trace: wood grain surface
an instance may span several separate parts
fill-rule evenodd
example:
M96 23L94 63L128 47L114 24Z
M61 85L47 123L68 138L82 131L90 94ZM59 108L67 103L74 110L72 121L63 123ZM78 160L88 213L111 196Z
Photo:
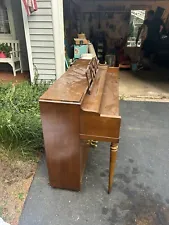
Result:
M73 66L43 94L40 100L40 108L42 123L47 163L50 185L53 187L79 191L81 188L82 179L87 159L89 147L87 143L88 140L94 140L112 142L111 147L112 152L112 146L117 146L119 141L120 133L121 118L119 115L119 97L118 68L109 68L106 66L99 66L95 78L90 95L87 93L88 89L88 82L86 78L86 70L91 64L90 60L77 60ZM111 190L115 165L115 153L111 152L110 157L109 191Z

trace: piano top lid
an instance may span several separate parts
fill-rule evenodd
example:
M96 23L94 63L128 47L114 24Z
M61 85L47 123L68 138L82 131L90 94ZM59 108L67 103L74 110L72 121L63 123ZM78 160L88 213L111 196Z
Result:
M90 60L86 60L78 59L70 68L57 80L54 83L40 98L40 101L47 102L67 103L68 104L78 104L80 105L86 93L88 88L88 84L85 73Z

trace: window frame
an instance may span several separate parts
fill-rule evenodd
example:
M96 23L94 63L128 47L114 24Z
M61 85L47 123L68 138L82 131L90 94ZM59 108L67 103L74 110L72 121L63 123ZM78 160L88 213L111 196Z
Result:
M7 9L9 23L10 31L12 33L8 34L0 34L0 39L2 40L11 39L15 39L16 37L14 24L14 20L13 16L12 7L11 0L5 0Z

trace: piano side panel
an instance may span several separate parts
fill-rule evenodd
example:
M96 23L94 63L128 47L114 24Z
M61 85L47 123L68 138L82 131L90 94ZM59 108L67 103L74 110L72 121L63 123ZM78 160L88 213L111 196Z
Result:
M79 118L80 114L80 110L79 106L75 105L51 103L40 102L40 107L44 138L46 155L50 185L53 187L80 191L81 171L81 163L80 142L79 135L80 129Z
M80 115L80 132L82 139L89 138L100 141L107 141L112 142L110 141L119 142L120 129L121 121L121 117L108 118L106 117L100 117L100 115L96 113L86 112L85 113L82 109Z

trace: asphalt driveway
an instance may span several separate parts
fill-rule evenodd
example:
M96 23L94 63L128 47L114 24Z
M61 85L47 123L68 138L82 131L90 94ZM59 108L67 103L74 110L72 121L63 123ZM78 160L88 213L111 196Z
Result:
M121 101L121 114L122 118L121 139L119 149L117 164L113 189L109 196L107 193L109 155L109 144L100 142L98 148L90 150L89 158L83 182L82 193L68 191L53 189L48 185L48 180L46 167L44 158L42 159L31 187L20 221L19 225L79 225L151 225L169 225L169 104L165 103L137 102L131 102Z

